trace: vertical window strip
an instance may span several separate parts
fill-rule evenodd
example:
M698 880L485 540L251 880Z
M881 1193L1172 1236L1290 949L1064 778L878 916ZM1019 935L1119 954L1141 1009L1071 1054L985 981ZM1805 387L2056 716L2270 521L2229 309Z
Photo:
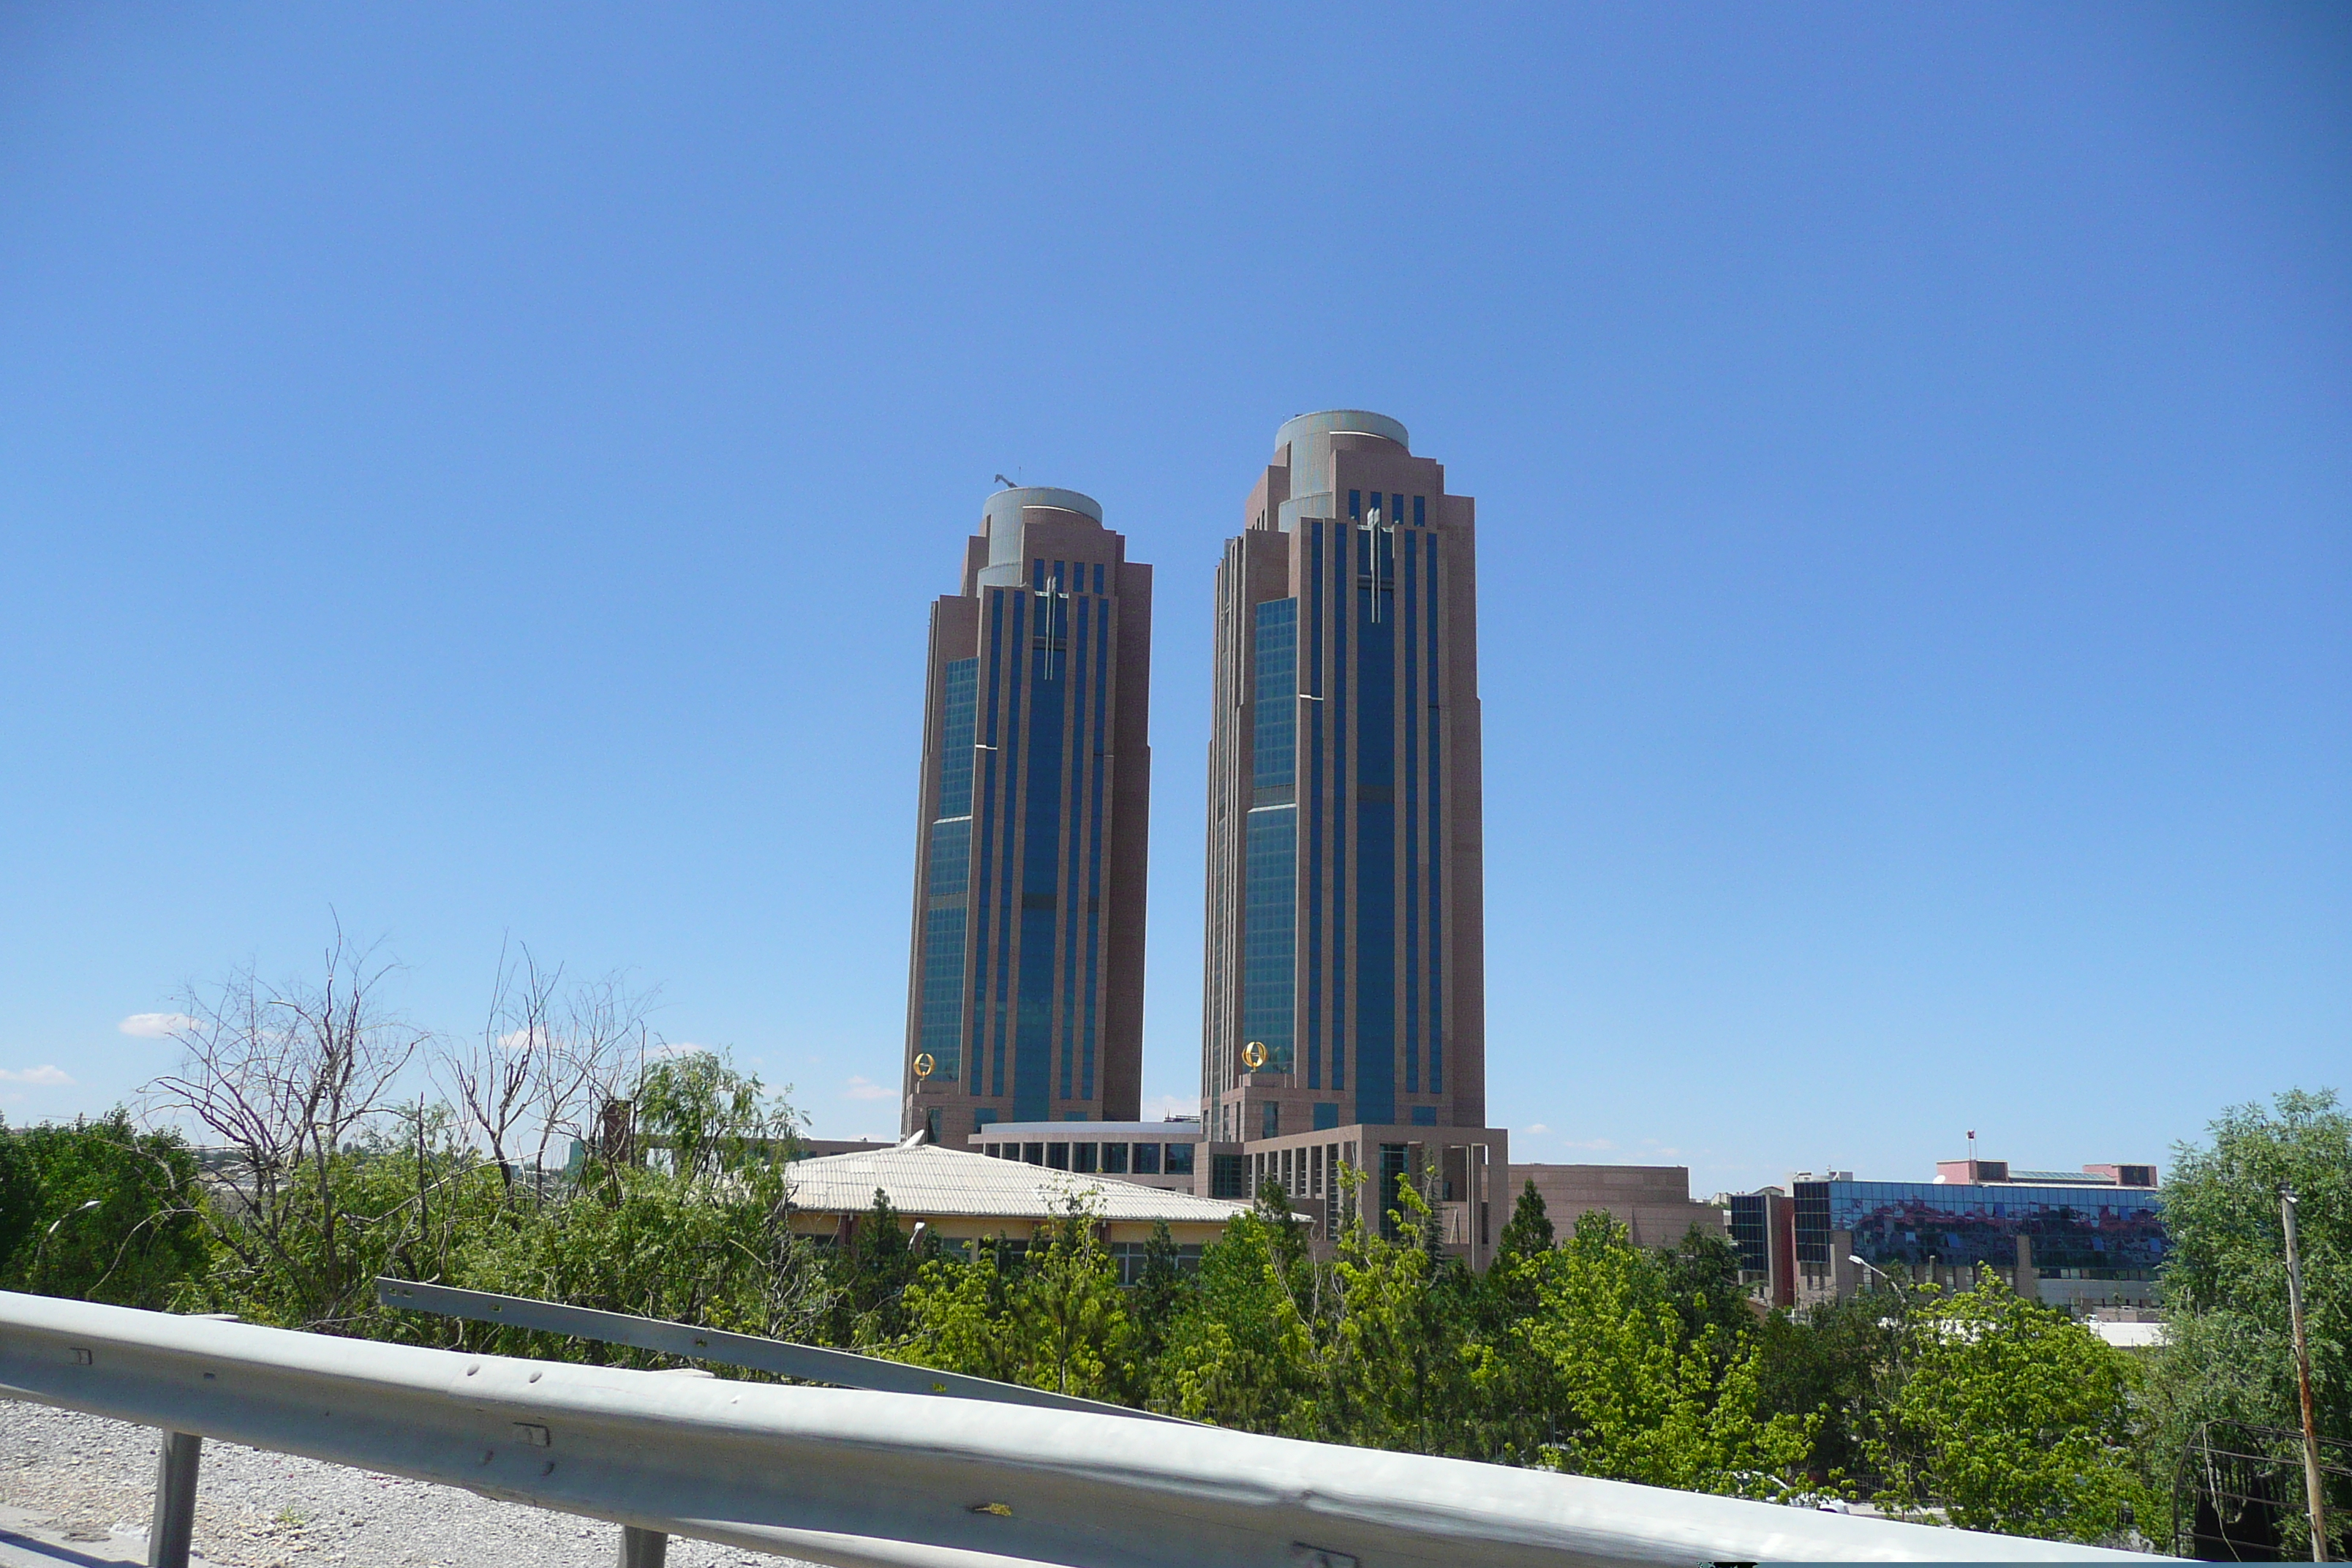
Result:
M996 746L1000 733L999 709L1002 694L1003 616L1005 596L1001 590L984 589L984 650L988 663L986 694L982 704L989 751L975 755L982 779L980 808L975 814L980 847L979 875L970 905L974 923L971 996L974 1060L974 1084L992 1059L994 1037L989 1026L992 1015L989 985L992 932L1001 931L1001 924L992 921L992 879L996 859L1002 815L996 808L1003 757ZM993 1093L1003 1093L1000 1068Z
M1444 1093L1444 978L1447 932L1443 919L1444 824L1441 808L1444 716L1443 687L1439 684L1440 655L1439 641L1443 626L1439 542L1434 533L1427 539L1427 589L1430 609L1427 638L1430 678L1426 807L1428 827L1427 868L1430 944L1429 970L1430 1067L1432 1092Z
M1109 634L1111 616L1107 605L1096 620L1095 679L1091 731L1094 758L1087 869L1086 988L1082 1066L1083 1099L1094 1100L1097 1002L1100 984L1100 929L1102 899L1101 850L1107 826L1105 815L1105 777L1109 761L1106 721L1111 687L1107 673L1110 669Z
M1023 643L1034 655L1024 688L1027 708L1022 771L1020 903L1012 1053L1015 1121L1049 1120L1054 1079L1052 1063L1056 877L1061 823L1064 819L1065 724L1068 681L1054 678L1050 650L1033 647L1034 637Z
M1308 927L1305 970L1307 1069L1310 1088L1320 1088L1326 1058L1321 1005L1323 963L1322 841L1326 814L1322 792L1324 768L1325 700L1299 704L1309 710L1305 717L1309 726L1309 770L1302 797L1307 833L1305 904ZM1305 571L1299 574L1308 595L1306 641L1310 662L1307 684L1317 695L1322 691L1324 599L1322 530L1319 521L1302 522L1307 535L1303 546Z
M1028 596L1010 593L1010 625L1007 644L1003 736L1003 784L993 1014L996 1093L1003 1095L1005 1069L1015 1050L1016 1004L1013 993L1015 953L1021 933L1015 920L1022 880L1015 868L1026 823L1014 806L1016 790L1025 792L1035 749L1027 743L1023 728L1027 720L1024 695L1034 677L1027 626Z
M1353 816L1354 930L1354 1036L1358 1107L1365 1121L1394 1121L1399 1079L1407 1094L1419 1091L1418 1063L1398 1060L1396 1020L1395 620L1381 613L1375 575L1362 578L1354 595L1361 607L1351 630L1357 645ZM1383 535L1374 534L1364 542L1369 563L1377 571Z
M920 1048L934 1058L933 1077L950 1082L961 1078L966 910L960 906L925 911Z
M1092 601L1081 599L1069 608L1068 650L1063 660L1070 689L1071 710L1067 718L1067 806L1058 826L1057 912L1061 921L1058 943L1061 950L1061 1005L1055 1029L1060 1099L1071 1100L1076 1082L1078 1027L1078 936L1083 902L1077 889L1087 826L1084 786L1095 760L1087 744L1087 708L1092 671L1087 655L1087 630Z
M942 742L939 765L939 803L936 815L940 819L971 816L975 730L978 658L974 658L948 662L944 669Z
M1418 744L1420 724L1418 672L1421 667L1418 641L1423 624L1418 592L1418 548L1410 535L1397 552L1401 576L1397 595L1400 611L1398 667L1403 673L1402 758L1397 820L1402 839L1404 924L1402 977L1403 1001L1403 1047L1410 1075L1417 1077L1422 1058L1421 952L1419 825L1416 808L1422 760Z
M1349 556L1354 530L1341 527L1332 531L1332 684L1327 703L1332 728L1329 855L1332 868L1329 898L1330 986L1329 1007L1335 1089L1344 1080L1349 1063L1350 1011L1347 1004L1352 969L1349 960L1353 921L1348 918L1350 840L1355 820L1349 742L1351 731L1349 703L1352 699L1351 631L1358 609L1354 563ZM1361 1061L1356 1065L1359 1093L1361 1087Z

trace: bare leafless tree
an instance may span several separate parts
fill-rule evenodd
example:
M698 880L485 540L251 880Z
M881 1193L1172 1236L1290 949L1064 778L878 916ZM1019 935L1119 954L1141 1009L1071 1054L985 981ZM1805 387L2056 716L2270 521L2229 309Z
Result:
M641 1069L650 1039L647 1017L656 993L635 989L622 973L565 984L562 965L543 966L525 945L503 950L491 1003L480 1037L436 1054L433 1074L469 1131L480 1136L511 1192L518 1155L528 1150L537 1169L544 1170L551 1145L560 1138L574 1138L603 1154L607 1106L625 1097Z
M180 1069L148 1085L150 1104L190 1118L231 1152L236 1194L204 1209L220 1241L250 1270L283 1272L313 1323L342 1321L366 1287L335 1191L332 1166L369 1123L386 1111L392 1087L425 1037L390 1011L381 992L394 965L371 947L356 948L337 924L320 978L272 985L247 966L210 992L190 987L180 1008L186 1021L173 1035L185 1055Z
M556 1035L562 966L543 970L527 946L502 948L488 1012L479 1037L436 1052L432 1062L433 1076L467 1127L483 1137L509 1192L515 1176L510 1147L530 1112L543 1104L557 1050Z
M636 990L621 971L597 978L574 984L566 998L558 1047L551 1053L541 1101L540 1158L543 1165L548 1145L558 1137L575 1139L604 1158L614 1152L605 1148L608 1108L627 1098L643 1073L652 1039L648 1019L659 989Z

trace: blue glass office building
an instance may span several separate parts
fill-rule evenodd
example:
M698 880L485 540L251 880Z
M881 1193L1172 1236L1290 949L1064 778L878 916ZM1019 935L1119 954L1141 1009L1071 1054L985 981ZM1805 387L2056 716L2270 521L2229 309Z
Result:
M1828 1294L1849 1295L1866 1282L1853 1258L1893 1276L1963 1288L1986 1266L2023 1293L2059 1304L2149 1300L2168 1248L2161 1198L2152 1166L2096 1166L2083 1173L2010 1172L1997 1162L1949 1162L1993 1168L1999 1179L1892 1182L1794 1179L1785 1197L1774 1191L1732 1197L1730 1231L1746 1275L1772 1281L1784 1305Z
M990 497L980 532L969 541L961 593L937 601L931 621L902 1126L961 1147L971 1131L998 1121L1134 1120L1139 1110L1144 904L1150 776L1148 733L1151 568L1125 560L1123 537L1103 527L1097 503L1071 490L1018 487Z
M1358 1124L1480 1128L1484 1122L1482 847L1474 500L1446 493L1443 465L1412 454L1402 425L1364 411L1330 411L1289 420L1218 569L1209 801L1202 1102L1212 1141L1234 1143Z

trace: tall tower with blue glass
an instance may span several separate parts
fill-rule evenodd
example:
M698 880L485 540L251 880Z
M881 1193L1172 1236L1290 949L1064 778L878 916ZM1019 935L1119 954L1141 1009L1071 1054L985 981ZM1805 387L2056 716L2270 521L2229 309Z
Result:
M902 1126L960 1148L974 1130L999 1121L1131 1120L1139 1116L1150 764L1148 736L1151 568L1126 561L1124 537L1105 528L1097 502L1068 489L1020 487L988 498L980 533L969 539L960 593L935 602L929 640Z
M1363 411L1331 411L1288 420L1218 570L1209 795L1202 1103L1212 1142L1240 1144L1354 1125L1480 1128L1485 1120L1480 703L1477 692L1474 500L1446 493L1443 465L1412 454L1403 426Z

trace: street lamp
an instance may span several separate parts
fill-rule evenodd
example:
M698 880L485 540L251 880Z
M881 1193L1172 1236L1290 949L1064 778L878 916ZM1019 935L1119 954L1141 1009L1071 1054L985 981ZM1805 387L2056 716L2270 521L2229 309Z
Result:
M1902 1285L1892 1277L1857 1254L1849 1254L1848 1261L1863 1268L1883 1280L1897 1294L1898 1298L1907 1302L1907 1296Z

